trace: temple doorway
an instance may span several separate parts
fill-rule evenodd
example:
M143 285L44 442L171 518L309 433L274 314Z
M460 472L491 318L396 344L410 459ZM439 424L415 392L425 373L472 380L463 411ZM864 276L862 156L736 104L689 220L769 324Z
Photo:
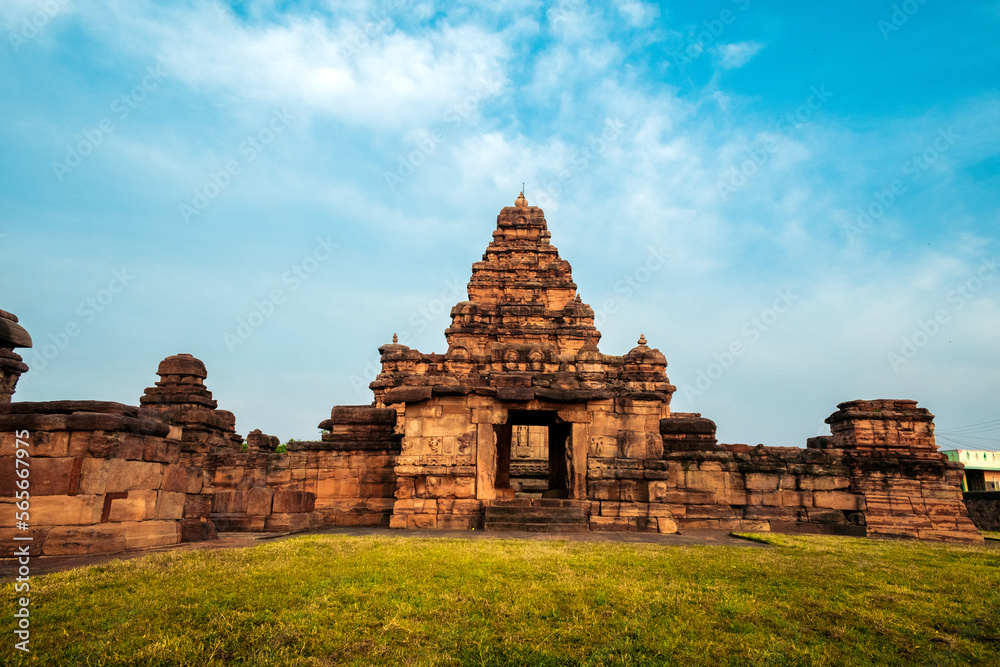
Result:
M555 411L510 410L506 424L495 425L497 438L497 471L495 485L497 498L510 497L539 497L568 498L568 472L567 457L571 425L557 422Z

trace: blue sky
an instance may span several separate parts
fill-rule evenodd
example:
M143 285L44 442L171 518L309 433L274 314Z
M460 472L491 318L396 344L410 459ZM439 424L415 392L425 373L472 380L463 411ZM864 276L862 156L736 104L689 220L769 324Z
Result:
M445 352L443 331L503 207L512 203L523 183L529 202L542 206L561 256L571 262L582 298L598 311L602 352L623 355L642 333L667 356L676 411L697 411L718 423L720 441L802 446L842 400L911 397L936 414L939 432L997 419L1000 388L998 225L1000 218L1000 2L635 2L186 2L9 0L0 7L0 138L0 307L17 314L36 340L16 400L84 398L136 403L163 356L188 351L207 363L209 387L243 434L255 428L286 438L312 438L334 404L369 404L380 346L393 336L424 352ZM996 439L964 442L996 448Z

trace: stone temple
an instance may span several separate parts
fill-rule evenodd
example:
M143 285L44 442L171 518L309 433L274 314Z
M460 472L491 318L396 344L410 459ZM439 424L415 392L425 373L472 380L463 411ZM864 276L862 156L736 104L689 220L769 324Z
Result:
M453 306L444 354L423 353L393 341L380 347L381 371L370 385L375 398L370 406L334 406L320 442L289 442L287 452L276 453L277 439L253 430L244 441L235 431L236 416L218 406L205 384L208 369L192 355L178 354L160 362L159 379L134 406L98 401L9 402L19 375L28 369L13 349L32 345L12 314L0 316L0 439L0 503L12 505L15 489L14 458L19 447L31 450L32 550L46 554L95 553L213 538L217 531L286 531L350 525L383 525L402 529L685 532L703 530L749 530L902 537L981 543L983 539L968 517L961 490L962 464L947 460L934 443L933 415L910 400L858 400L842 403L828 419L832 435L810 438L804 448L717 443L714 423L696 413L672 413L666 357L642 336L623 356L602 353L593 311L580 297L568 263L551 243L542 209L529 205L523 194L501 212L483 259L473 264L467 299ZM12 506L0 513L0 546L26 530L15 526Z

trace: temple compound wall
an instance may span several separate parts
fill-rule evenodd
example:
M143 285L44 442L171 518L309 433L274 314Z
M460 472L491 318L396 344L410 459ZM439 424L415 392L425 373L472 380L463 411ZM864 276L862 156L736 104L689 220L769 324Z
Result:
M672 412L666 357L640 334L637 345L621 356L601 352L592 309L582 301L568 264L552 245L543 213L520 195L513 206L502 209L483 259L473 264L467 300L453 306L445 353L424 353L393 341L379 347L381 371L371 384L374 400L370 406L334 406L319 441L291 442L279 453L277 439L254 430L244 439L235 432L236 417L219 406L205 385L206 365L187 353L166 358L158 365L159 380L142 395L137 406L94 401L10 402L18 377L28 369L14 349L32 343L13 315L0 310L0 553L12 554L14 536L29 537L33 554L103 553L212 538L220 531L286 532L337 526L379 525L404 529L682 532L702 530L778 531L983 542L962 501L962 463L949 461L934 444L933 415L910 400L859 400L842 403L827 420L832 434L809 439L805 448L717 443L715 423L696 413ZM18 526L19 493L29 492L29 518ZM19 468L19 449L30 453L28 489Z
M253 445L243 449L243 439L235 433L235 415L219 408L204 384L207 372L203 363L187 354L165 358L158 368L161 379L140 398L140 407L100 401L0 402L0 555L12 555L15 548L27 544L32 555L106 553L216 538L218 530L283 532L337 525L388 525L395 488L393 466L399 438L393 434L396 412L368 407L334 409L322 441L292 443L288 453L275 453L276 439L249 437ZM19 502L25 502L24 527L18 527ZM16 462L18 449L28 450L21 467ZM30 471L19 477L18 469Z

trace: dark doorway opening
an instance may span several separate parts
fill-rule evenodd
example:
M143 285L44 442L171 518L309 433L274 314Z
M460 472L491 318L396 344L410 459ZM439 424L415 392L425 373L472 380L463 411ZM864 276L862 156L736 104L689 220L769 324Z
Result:
M497 435L497 470L495 486L499 497L568 497L568 471L567 458L571 425L557 422L555 411L510 410L507 423L495 426Z

